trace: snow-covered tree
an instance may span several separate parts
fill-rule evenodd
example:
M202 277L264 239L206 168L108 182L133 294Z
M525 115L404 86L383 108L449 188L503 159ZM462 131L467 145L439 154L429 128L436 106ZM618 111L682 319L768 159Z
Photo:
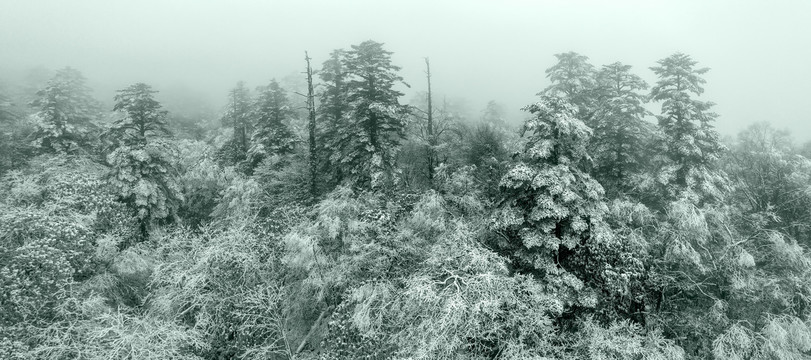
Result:
M502 129L506 127L505 110L503 105L499 103L494 100L490 100L487 104L484 110L482 110L481 121L489 126L496 128Z
M348 106L348 112L342 114L341 126L331 128L333 140L329 144L333 145L330 161L342 167L345 175L356 185L362 187L377 188L394 180L394 166L396 150L405 133L407 108L399 103L399 99L403 94L393 88L396 84L403 83L403 78L396 73L401 69L391 63L391 52L383 50L383 44L372 41L365 41L346 52L342 67L346 70L345 100Z
M344 171L338 164L340 157L333 153L339 146L341 138L337 136L343 129L349 126L347 115L349 111L347 99L347 72L345 65L347 55L345 49L337 49L332 52L329 59L323 63L322 68L318 73L321 83L318 95L319 103L317 113L317 151L319 155L319 167L325 179L327 179L334 185L344 180Z
M275 155L283 155L292 152L294 143L293 135L288 126L289 119L294 113L291 108L285 90L279 86L274 78L269 85L258 89L258 96L253 107L254 131L251 137L251 145L248 151L248 160L254 167L265 158Z
M602 186L582 169L582 163L591 160L585 149L593 131L576 117L577 108L558 97L542 96L541 101L523 108L533 116L525 121L523 133L529 133L519 161L502 179L500 185L504 198L496 212L493 222L494 229L502 233L506 242L501 245L515 257L519 271L533 274L550 285L550 289L570 304L576 303L588 307L594 307L590 296L583 297L584 280L575 275L583 270L578 261L578 253L598 240L604 227L602 217L607 208L602 199L604 192Z
M93 126L92 121L98 112L98 105L90 94L91 90L86 85L83 75L78 70L68 67L57 71L54 77L50 79L45 87L36 93L37 98L29 104L38 110L36 114L38 120L37 129L34 135L34 145L47 152L66 153L72 153L86 146L88 132Z
M783 231L800 240L806 240L811 232L811 194L807 185L811 182L811 159L796 154L790 134L786 131L780 131L772 127L767 123L758 123L752 125L738 135L738 140L730 150L726 169L734 185L734 192L747 213L755 214L763 219L763 226L770 229Z
M552 83L538 95L558 96L565 99L577 109L579 118L584 121L587 125L591 126L590 120L591 116L592 108L594 104L594 92L597 86L596 75L596 71L593 65L589 63L587 56L581 55L575 52L568 52L564 53L554 54L558 61L557 63L545 71L547 77Z
M171 136L166 123L166 111L161 110L161 104L152 97L155 92L148 84L138 83L120 91L116 96L114 110L120 114L120 118L115 120L108 132L107 136L113 145L113 149L107 156L107 163L111 168L110 181L118 193L119 199L134 209L139 219L142 235L147 236L149 226L153 220L160 220L173 216L182 198L181 192L174 178L176 171L175 166L177 150L172 143L168 141Z
M228 94L228 101L226 105L222 116L221 121L225 126L232 128L233 132L232 138L218 151L218 157L223 164L228 165L234 165L242 162L247 159L247 153L250 147L250 139L253 128L253 123L251 119L252 105L252 101L249 89L246 87L244 82L240 81Z
M629 180L631 176L639 172L647 155L646 149L653 127L644 121L644 117L649 113L644 106L647 101L646 96L638 92L647 89L647 84L637 75L630 73L631 66L617 62L612 64L603 66L597 74L597 100L592 120L594 135L590 149L595 158L594 174L601 184L611 190L612 195L629 191L631 187Z
M685 196L704 199L717 198L722 194L724 186L723 176L714 169L713 164L724 149L712 124L717 115L710 111L714 103L694 99L704 92L703 85L707 82L700 76L708 72L709 68L695 68L697 61L682 53L677 53L658 61L659 66L650 67L659 78L651 90L651 99L662 103L661 115L657 116L659 126L665 137L664 152L670 163L665 165L657 176L662 181L668 186L667 192L673 197Z
M117 145L143 145L153 139L171 135L166 120L167 112L161 109L162 105L152 95L157 92L145 83L138 83L119 91L115 98L114 111L119 112L121 116L115 120L109 130L110 138Z

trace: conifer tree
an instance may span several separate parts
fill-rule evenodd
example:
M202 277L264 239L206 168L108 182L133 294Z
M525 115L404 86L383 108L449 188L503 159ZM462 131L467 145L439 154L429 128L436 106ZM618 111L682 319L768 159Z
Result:
M644 106L647 100L645 96L638 91L647 89L648 85L637 75L630 73L631 66L617 62L602 67L597 75L598 84L596 92L598 101L596 105L592 123L594 135L591 147L595 158L594 174L600 183L610 189L612 194L625 193L631 190L630 176L640 172L646 156L647 142L651 135L652 128L643 119L649 113Z
M143 83L138 83L119 91L115 98L114 111L120 112L122 116L115 120L109 131L111 135L110 139L114 140L117 145L142 145L147 144L149 140L171 135L166 118L168 113L161 109L162 105L152 95L158 91L152 90L151 86Z
M275 155L283 155L292 152L294 143L293 135L287 124L293 113L285 91L279 85L275 78L269 85L258 89L259 93L255 102L252 118L255 120L255 129L251 137L251 145L248 151L248 162L254 167L265 158Z
M37 116L40 121L34 134L34 145L46 152L67 153L72 153L87 145L87 137L89 130L93 127L92 120L96 116L98 108L97 104L90 94L90 88L86 86L83 75L78 70L68 67L58 71L54 77L50 79L45 87L36 93L37 98L30 104L37 109Z
M713 168L713 164L718 158L724 148L712 123L718 115L710 111L714 103L694 99L704 92L703 84L707 82L700 76L708 72L709 68L695 68L696 62L686 55L679 52L657 62L660 66L650 67L659 79L651 91L652 100L662 103L661 115L657 115L659 127L665 137L664 152L670 162L660 178L669 178L675 188L668 191L671 196L694 194L702 198L716 198L720 196L724 186L722 176Z
M496 129L503 129L506 127L505 110L503 105L499 103L494 100L489 100L485 108L482 112L481 121L486 125Z
M524 108L533 116L525 122L523 132L529 133L518 164L503 176L500 185L504 198L497 209L493 226L505 236L507 243L502 245L513 254L520 271L533 274L547 282L561 297L573 296L583 288L583 280L575 275L583 268L575 263L576 252L596 238L603 227L602 215L607 209L602 199L604 191L600 184L581 168L582 162L590 160L586 147L592 132L582 121L576 118L577 108L560 98L543 96L540 101Z
M589 57L573 52L554 54L558 61L557 63L545 71L547 77L552 83L538 95L558 96L565 99L571 104L575 106L578 112L577 116L584 121L587 125L592 126L590 121L595 99L594 92L597 86L596 75L596 71L593 65L588 62Z
M347 99L347 73L345 65L347 55L345 50L337 49L332 52L329 59L324 62L318 74L321 80L319 96L319 105L317 113L318 124L317 129L317 138L319 158L319 168L332 185L340 183L344 180L344 173L339 163L341 155L334 152L341 148L341 139L337 135L345 128L349 126L347 115L349 111Z
M107 156L107 163L111 167L110 182L118 192L119 199L137 212L142 237L148 236L149 225L154 221L173 217L182 197L180 190L174 179L176 174L175 161L177 149L168 141L171 137L166 120L167 113L153 96L155 92L148 84L138 83L120 91L115 97L114 111L118 111L121 117L114 122L105 137L109 139L112 150Z
M346 87L345 98L348 105L348 111L345 126L335 128L333 143L337 147L332 151L331 162L338 163L356 186L368 188L377 188L394 180L394 163L396 151L401 139L405 136L405 123L407 108L399 103L399 99L403 94L393 88L397 84L404 81L397 73L400 68L391 63L391 52L383 50L383 44L372 41L367 41L357 45L353 45L351 50L346 52L344 64L346 71Z
M240 81L228 94L228 102L221 120L223 125L233 128L233 138L218 151L218 157L223 164L228 165L236 165L246 160L248 151L250 147L250 139L253 128L251 118L252 102L250 93L244 82Z

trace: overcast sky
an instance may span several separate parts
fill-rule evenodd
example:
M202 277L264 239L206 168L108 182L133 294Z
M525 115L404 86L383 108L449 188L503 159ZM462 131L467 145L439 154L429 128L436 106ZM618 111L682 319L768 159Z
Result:
M303 69L304 50L308 50L317 68L331 51L370 39L385 43L413 90L425 90L423 57L430 57L435 91L451 97L466 97L474 111L482 110L488 100L495 100L514 110L533 101L537 92L548 85L544 70L555 63L554 54L573 50L587 56L597 66L619 61L632 65L635 72L651 83L656 79L648 68L660 59L678 51L691 55L703 67L710 67L703 99L717 102L718 130L729 135L756 121L770 121L775 127L792 129L797 140L811 140L807 103L811 103L811 0L753 1L597 1L483 0L334 1L298 0L290 1L136 0L0 0L0 70L17 71L38 65L53 69L71 66L80 70L104 97L135 82L147 82L159 89L183 87L207 94L218 107L229 89L240 79L252 87L265 84L272 78L282 78Z

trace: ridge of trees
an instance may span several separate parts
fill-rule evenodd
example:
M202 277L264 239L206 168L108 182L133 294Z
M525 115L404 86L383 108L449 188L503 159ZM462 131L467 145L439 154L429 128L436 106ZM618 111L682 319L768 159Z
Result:
M117 92L111 112L100 111L78 71L67 67L26 97L0 87L0 359L146 358L195 359L766 359L805 358L811 353L811 253L811 161L805 148L793 144L788 133L757 123L724 143L713 127L712 103L702 98L707 70L686 54L675 53L650 68L657 80L651 87L620 61L596 68L585 55L570 52L554 55L559 61L545 72L549 83L527 107L521 128L514 128L497 101L490 101L475 122L457 102L436 96L429 60L425 58L426 91L405 105L398 87L407 85L381 42L368 41L332 52L318 71L311 68L309 52L305 52L307 92L301 95L274 79L252 91L241 81L228 93L219 126L201 123L196 130L177 125L149 85L140 82ZM662 105L657 115L646 109L651 102Z

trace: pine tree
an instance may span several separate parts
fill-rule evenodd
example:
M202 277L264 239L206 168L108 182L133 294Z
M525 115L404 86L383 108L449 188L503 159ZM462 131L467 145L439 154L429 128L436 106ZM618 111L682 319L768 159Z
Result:
M112 149L107 156L107 163L111 167L110 182L117 191L120 200L135 210L140 224L141 236L146 237L152 221L167 219L173 216L182 198L180 190L174 179L177 149L168 141L171 137L166 120L167 112L161 109L161 104L152 97L155 92L149 85L138 83L120 91L115 97L114 109L121 115L112 125L105 137L110 141Z
M485 108L482 112L481 121L485 124L495 129L503 129L507 127L505 116L505 110L503 105L499 103L494 100L489 100Z
M116 145L123 145L127 146L147 144L152 139L171 135L166 118L168 112L161 110L162 106L152 95L158 91L152 90L151 86L143 83L138 83L119 91L115 98L114 111L120 112L123 116L115 120L109 131L111 139L115 141Z
M533 274L547 282L562 298L573 296L582 289L584 279L575 276L584 268L576 260L578 251L594 241L603 225L602 216L607 209L603 201L603 187L581 168L581 164L590 160L586 147L592 132L582 121L576 118L577 108L560 98L543 96L540 101L523 109L533 115L525 122L523 133L529 132L519 163L502 178L500 186L504 198L496 211L493 226L505 236L507 243L501 245L514 255L519 271Z
M40 121L34 134L34 145L47 152L72 153L87 146L87 137L89 130L93 128L92 121L98 112L98 105L90 94L90 88L85 85L85 77L77 70L68 67L58 71L54 77L50 79L45 87L36 93L37 98L29 104L38 109L37 117Z
M405 123L407 108L399 103L399 98L404 94L394 89L395 84L404 82L397 72L400 68L391 63L391 52L384 50L381 43L367 41L353 47L346 54L345 67L347 76L346 91L346 99L349 109L346 127L336 128L335 138L337 147L331 157L332 161L339 164L355 185L368 188L377 188L394 180L394 164L396 151L401 139L405 136Z
M348 118L349 108L347 100L347 72L345 65L347 53L342 49L332 51L329 59L323 63L319 76L321 80L319 96L319 105L317 113L318 124L317 129L317 138L319 158L319 167L324 177L333 185L341 183L344 179L344 172L339 163L342 156L335 152L343 147L341 142L349 139L336 136L349 126Z
M672 196L695 194L702 198L716 198L720 196L724 186L722 176L713 168L713 164L724 149L712 124L717 115L711 112L712 102L703 102L693 98L703 93L706 81L700 76L708 72L708 68L695 68L696 62L686 55L679 52L657 62L661 66L651 67L659 79L651 91L651 98L662 103L661 115L657 115L659 127L665 137L665 153L671 164L660 177L669 177L676 188L668 191Z
M235 165L244 162L247 158L247 154L250 147L250 139L253 128L253 124L251 120L252 102L250 93L244 82L241 81L237 83L236 87L229 91L227 103L221 121L224 125L233 128L233 136L218 152L217 156L220 162L226 165Z
M255 102L252 118L255 120L255 129L251 137L251 146L248 151L248 162L254 167L267 157L275 155L284 155L292 152L294 143L293 135L287 124L293 113L285 91L279 85L275 78L269 85L258 89L259 93Z
M596 71L593 65L588 62L589 57L573 52L554 54L559 62L546 70L546 76L552 83L538 95L558 96L565 99L577 108L578 112L577 116L584 121L587 125L592 126L591 121L591 113L593 109L595 99L594 92L597 86L596 75Z
M595 165L594 174L600 183L610 189L612 194L626 193L631 190L630 176L640 172L646 156L647 142L651 135L652 129L643 119L649 113L644 106L647 101L646 96L637 91L648 89L648 85L638 76L630 73L631 66L617 62L612 64L603 66L597 74L596 104L592 122L594 133L593 141L590 147L595 157Z

